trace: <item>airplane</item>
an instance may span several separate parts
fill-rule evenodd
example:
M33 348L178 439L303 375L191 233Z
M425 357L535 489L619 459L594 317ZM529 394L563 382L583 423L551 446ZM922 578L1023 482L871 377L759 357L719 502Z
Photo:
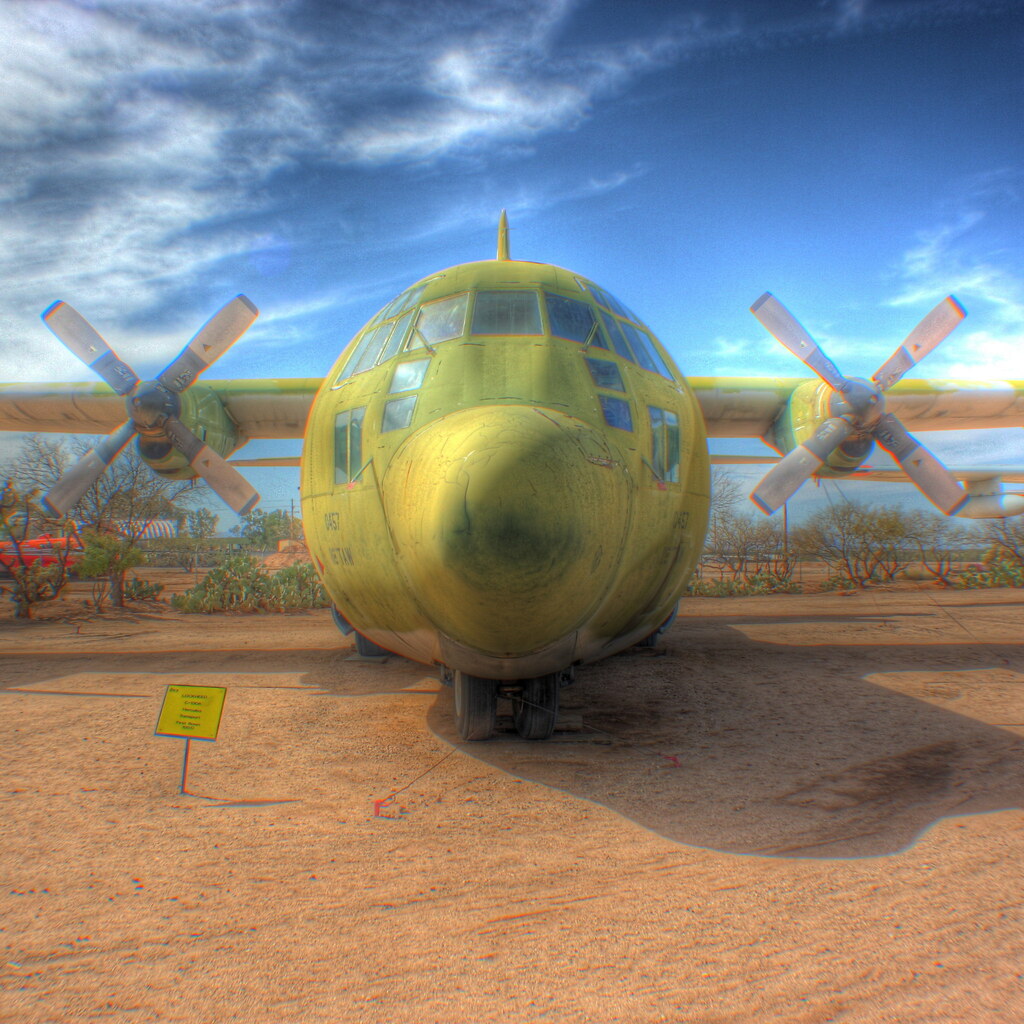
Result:
M63 561L67 566L74 566L78 557L70 552L82 550L83 544L75 532L65 536L46 534L42 534L33 538L18 541L10 540L0 540L0 569L9 573L21 565L27 568L37 563L45 567L57 564Z
M250 439L302 437L301 504L307 545L334 606L335 620L364 656L392 652L437 668L454 691L456 729L463 740L485 740L495 732L498 698L510 699L515 730L525 740L547 739L555 727L561 689L581 666L652 641L671 621L702 551L710 501L709 437L762 437L783 456L751 494L757 507L772 513L810 477L847 476L865 463L877 441L930 500L946 514L1007 514L1021 509L995 500L982 507L907 430L1024 427L1024 382L967 382L900 379L961 321L964 310L951 296L929 313L870 380L845 377L782 304L767 292L752 307L753 314L815 374L815 378L684 377L648 326L609 292L584 276L550 264L512 260L504 211L499 222L496 259L451 266L411 285L369 319L322 379L196 381L256 318L256 306L240 295L215 314L155 380L143 383L75 309L60 301L43 313L44 323L106 383L0 385L0 430L108 433L47 494L52 512L65 515L134 436L148 465L168 478L201 477L240 515L254 508L259 496L227 458ZM281 464L290 460L238 460L238 464Z

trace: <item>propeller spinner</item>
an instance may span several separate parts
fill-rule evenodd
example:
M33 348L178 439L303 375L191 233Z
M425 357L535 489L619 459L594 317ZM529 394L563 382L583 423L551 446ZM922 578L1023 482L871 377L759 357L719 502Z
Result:
M825 420L810 439L794 448L767 473L749 497L768 515L786 502L808 478L819 470L831 453L850 438L872 438L888 451L926 497L948 516L956 513L968 502L968 495L936 457L908 433L896 416L885 411L884 393L946 337L967 314L952 295L946 298L927 314L870 380L846 379L785 306L767 292L752 305L751 313L787 348L819 376L833 390L829 404L831 416Z
M57 302L42 314L43 321L65 346L100 375L118 395L125 396L128 420L88 452L58 480L42 500L58 516L69 512L137 433L150 444L168 444L181 451L195 472L240 516L250 512L260 497L242 475L199 438L180 419L180 395L239 338L258 316L258 310L245 296L239 295L211 317L155 381L143 384L131 368L123 362L81 314L64 302Z

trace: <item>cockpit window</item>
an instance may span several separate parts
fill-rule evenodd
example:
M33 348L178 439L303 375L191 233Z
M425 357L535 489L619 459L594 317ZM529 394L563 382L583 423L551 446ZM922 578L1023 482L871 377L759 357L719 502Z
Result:
M618 326L629 341L637 361L643 368L652 372L658 372L657 367L648 350L646 338L631 324L627 322L619 322Z
M477 294L473 317L471 333L475 335L540 335L542 331L538 295L531 291L482 291Z
M463 293L423 305L414 330L430 345L452 339L464 333L467 308L468 293Z
M430 364L430 359L423 359L419 360L400 362L395 368L389 393L398 393L416 390L422 385L427 369Z
M581 343L585 342L590 336L595 323L593 309L586 303L545 292L545 296L552 335ZM604 340L598 330L591 339L591 345L604 348Z
M618 365L613 361L606 359L587 358L586 361L595 385L600 388L624 392L625 388Z
M648 335L629 323L621 323L620 326L628 338L641 366L670 380L674 379Z
M337 379L336 386L352 375L366 369L374 364L378 352L391 326L382 324L380 327L367 329L362 336Z
M374 318L373 323L389 319L417 304L429 281L405 290L396 297Z
M636 360L625 337L620 328L619 322L613 317L602 311L601 316L613 347L617 354L631 362L635 362Z
M409 310L401 319L395 322L394 328L388 339L379 361L384 362L400 352L411 322L416 310Z

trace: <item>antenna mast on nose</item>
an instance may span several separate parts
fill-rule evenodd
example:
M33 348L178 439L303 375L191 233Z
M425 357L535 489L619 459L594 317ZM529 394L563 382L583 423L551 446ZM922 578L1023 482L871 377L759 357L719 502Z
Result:
M508 224L506 211L502 210L499 220L497 252L496 259L500 261L510 261L508 233Z

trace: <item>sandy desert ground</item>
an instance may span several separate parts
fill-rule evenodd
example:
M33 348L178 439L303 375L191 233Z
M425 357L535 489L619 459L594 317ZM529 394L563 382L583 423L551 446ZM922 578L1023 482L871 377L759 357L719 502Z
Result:
M955 592L922 587L766 598L690 599L659 650L631 652L580 671L553 741L528 745L509 734L480 745L454 741L449 693L423 665L358 660L325 613L201 617L148 609L91 616L78 605L55 606L37 623L0 619L3 970L0 1019L10 1022L584 1022L858 1022L1019 1021L1024 1019L1024 592ZM186 796L179 792L184 741L153 736L164 688L178 682L228 687L219 739L193 745Z

